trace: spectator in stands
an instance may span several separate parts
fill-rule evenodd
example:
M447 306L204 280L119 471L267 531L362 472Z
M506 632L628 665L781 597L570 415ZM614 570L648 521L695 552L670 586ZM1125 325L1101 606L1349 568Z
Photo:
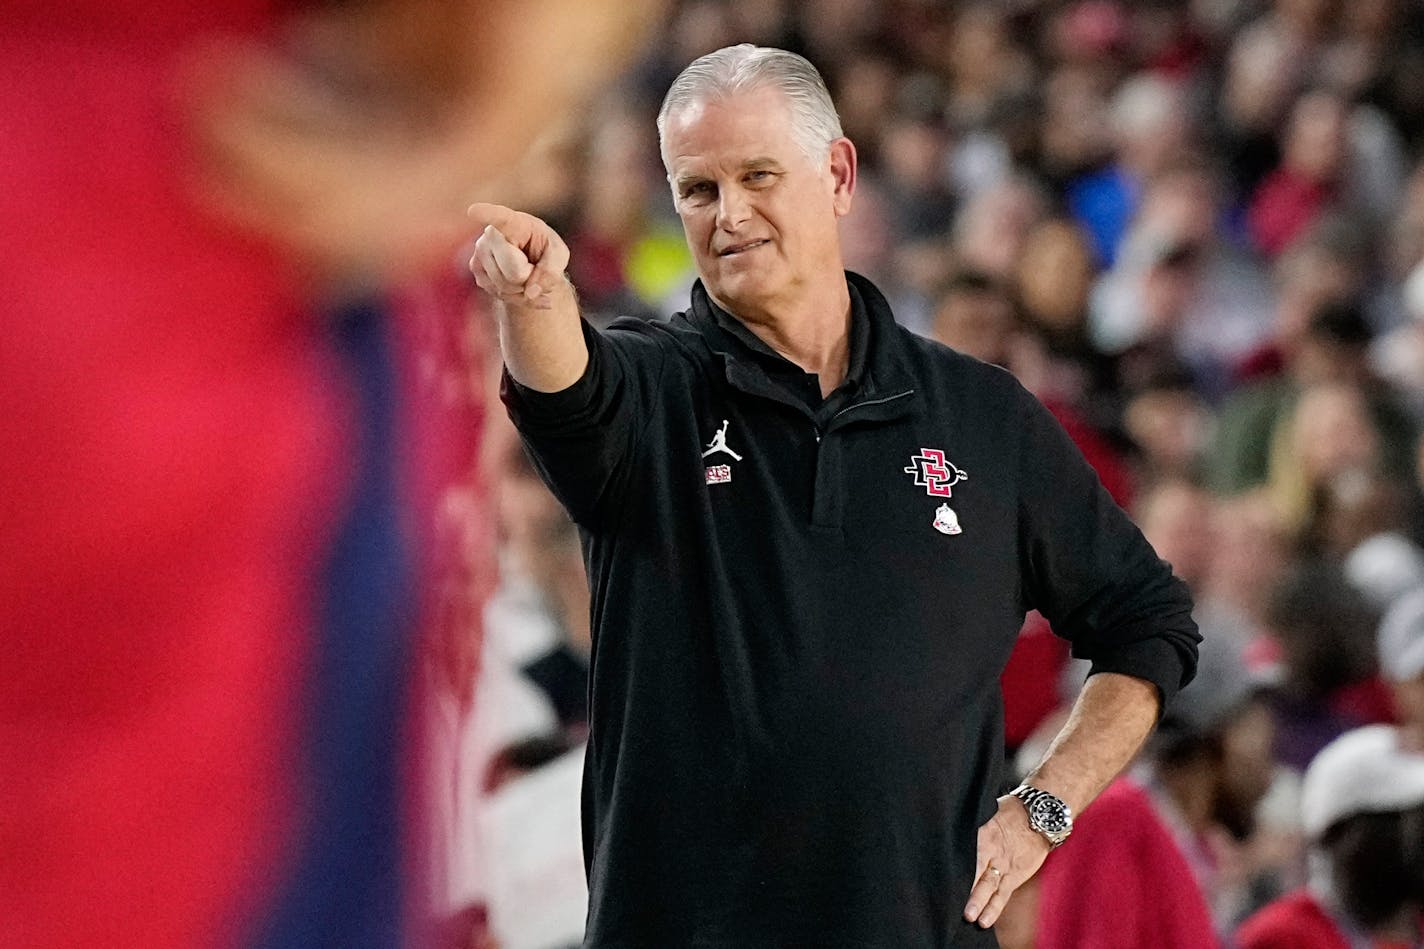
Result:
M1109 109L1102 85L1086 68L1064 65L1050 72L1042 84L1042 114L1039 122L1037 171L1047 184L1061 189L1078 176L1089 172L1111 159Z
M904 66L896 57L877 45L867 45L852 52L835 72L828 73L828 77L835 77L832 91L838 103L843 129L849 138L860 143L860 154L867 167L879 168L879 143L884 117L893 112Z
M1213 504L1212 547L1205 578L1195 592L1196 604L1194 615L1207 638L1232 642L1259 679L1271 680L1278 671L1279 650L1274 640L1266 636L1268 598L1290 564L1292 542L1273 503L1263 491L1227 498L1217 498Z
M1308 886L1271 903L1242 924L1235 936L1240 949L1344 949L1366 947L1409 949L1424 942L1424 754L1403 748L1398 730L1378 724L1344 734L1322 750L1306 770L1302 796L1302 821L1309 840L1310 872Z
M1279 664L1271 677L1278 683L1272 701L1278 726L1276 756L1281 763L1301 771L1321 748L1347 730L1365 724L1390 720L1393 712L1376 674L1374 635L1377 619L1364 599L1333 566L1304 562L1291 566L1272 591L1265 615L1267 630ZM1266 657L1265 649L1255 651L1258 663Z
M920 72L900 82L893 109L879 117L878 138L884 184L890 196L895 230L902 240L913 242L939 239L947 232L953 221L957 200L948 185L947 174L951 137L943 119L944 95L938 78Z
M1174 573L1186 581L1193 591L1200 589L1208 576L1217 545L1213 534L1216 524L1214 516L1214 500L1206 490L1186 480L1171 480L1156 484L1144 493L1134 508L1135 518L1159 557L1172 564Z
M1046 11L1043 41L1048 58L1082 70L1104 89L1115 84L1130 67L1134 24L1131 11L1115 0L1079 0Z
M1190 164L1175 166L1147 183L1140 206L1114 267L1105 273L1094 293L1092 324L1094 341L1109 353L1144 347L1181 360L1192 369L1199 391L1211 398L1229 386L1229 367L1261 339L1266 330L1269 308L1268 288L1256 267L1222 240L1218 231L1219 198L1216 180L1205 168Z
M1374 441L1373 456L1356 459L1405 478L1412 467L1413 424L1389 392L1372 379L1368 357L1371 332L1357 304L1323 306L1312 315L1298 342L1285 353L1288 361L1285 374L1236 391L1223 407L1211 457L1211 482L1215 489L1226 494L1246 490L1274 479L1294 525L1300 527L1308 507L1301 482L1308 479L1296 464L1305 456L1296 454L1297 448L1312 456L1317 485L1326 468L1340 469L1343 447L1319 427L1324 423L1349 423L1348 409L1363 399L1366 419L1361 425L1344 424L1342 431L1356 435L1358 452L1364 450L1363 441ZM1334 386L1300 418L1307 430L1295 438L1286 434L1303 392L1313 386Z
M1270 335L1243 358L1234 370L1234 383L1240 387L1276 376L1287 369L1309 328L1311 319L1327 307L1348 305L1365 299L1370 277L1370 246L1362 222L1342 214L1331 214L1324 217L1289 245L1271 265L1274 299Z
M1121 427L1136 453L1133 458L1137 480L1144 484L1173 479L1196 480L1200 474L1203 452L1209 441L1213 420L1208 407L1192 386L1188 374L1172 371L1169 367L1137 381L1129 388L1125 381L1120 391L1124 403Z
M1335 206L1345 192L1345 176L1349 174L1347 129L1350 105L1336 93L1322 89L1306 93L1295 103L1281 146L1282 157L1279 166L1265 177L1250 200L1248 224L1254 245L1270 256L1278 255L1328 209Z
M457 766L458 795L455 824L460 872L452 882L452 903L459 908L486 904L491 881L499 870L489 864L490 843L486 829L491 796L503 782L582 744L586 733L589 636L589 597L574 525L540 480L518 444L507 444L494 466L500 546L500 583L483 608L484 634L472 714L464 724Z
M1424 259L1424 162L1416 155L1413 170L1406 180L1399 207L1388 224L1388 249L1384 260L1386 272L1391 276L1403 279Z
M1326 56L1325 67L1329 76L1359 99L1380 108L1400 134L1415 141L1424 129L1424 98L1420 92L1420 80L1424 75L1424 51L1418 43L1424 14L1417 6L1396 0L1358 0L1340 6L1338 32Z
M954 225L953 241L955 255L962 266L980 271L999 280L1012 280L1029 233L1047 212L1043 190L1030 178L1013 176L982 192L960 210Z
M1068 208L1092 238L1097 258L1105 267L1114 264L1120 244L1134 216L1144 183L1186 156L1192 134L1185 93L1175 82L1146 72L1130 79L1118 89L1110 107L1110 121L1115 144L1115 158L1111 165L1070 182L1066 196Z
M1407 524L1406 507L1410 496L1406 485L1377 471L1353 469L1329 479L1318 494L1318 504L1309 542L1329 559L1341 565L1346 577L1376 611L1385 611L1400 596L1424 585L1424 551L1405 534L1402 525Z
M1203 604L1214 604L1237 617L1236 624L1247 642L1260 632L1270 593L1288 565L1290 557L1290 539L1279 512L1263 492L1243 494L1219 501L1216 507L1215 545L1207 587L1202 599Z
M1378 635L1379 668L1391 689L1396 716L1401 730L1401 744L1419 752L1424 752L1424 588L1414 591L1396 600L1382 620Z
M1424 256L1408 273L1402 287L1403 305L1408 322L1376 340L1370 353L1373 370L1400 394L1401 401L1408 408L1416 422L1424 423Z
M647 130L649 117L633 105L616 102L606 104L588 124L585 156L581 171L581 204L570 243L577 261L570 275L586 307L598 322L605 323L619 315L656 316L654 305L671 285L639 287L635 272L638 256L656 242L670 249L671 258L670 279L679 282L691 263L683 248L680 231L675 222L659 221L649 191L656 181L655 164L647 158L655 149Z
M1024 326L1015 344L1014 371L1023 383L1041 399L1072 407L1086 422L1106 434L1118 430L1122 410L1116 360L1095 348L1088 335L1088 303L1095 276L1092 252L1085 233L1069 219L1058 217L1045 220L1031 229L1020 255L1013 284Z
M537 735L581 730L587 721L587 658L590 640L588 591L574 524L536 474L521 449L513 447L497 485L502 540L500 585L486 607L484 645L472 735L473 751L465 766L484 784L484 769L501 748L515 741Z
M1008 17L1001 4L978 1L961 5L953 19L948 44L943 48L943 65L951 80L946 114L954 127L965 128L983 124L1001 102L1027 87L1033 76L1032 63L1014 41Z
M1008 367L1013 338L1018 328L1018 316L1013 302L1002 285L983 274L966 270L954 274L942 288L937 298L934 312L933 337L951 348L986 362Z
M1236 37L1227 56L1215 112L1215 143L1229 174L1231 202L1235 205L1252 195L1263 179L1279 163L1280 149L1276 130L1288 112L1302 66L1292 42L1283 39L1273 31L1253 27Z
M1035 381L1043 381L1036 350L1027 342L1015 303L1004 285L983 274L966 270L954 274L942 288L937 299L932 337L975 358L1011 369L1032 391ZM1103 432L1092 425L1072 402L1058 397L1050 391L1034 391L1064 427L1117 501L1124 505L1131 502L1131 477L1122 454ZM1027 356L1031 365L1025 367L1020 361ZM1029 371L1026 379L1022 374L1026 367Z
M1092 252L1085 233L1071 221L1063 218L1050 218L1036 225L1028 234L1018 260L1014 286L1026 321L1036 329L1052 352L1087 378L1062 388L1080 394L1107 382L1109 375L1099 368L1102 358L1088 341L1086 325L1090 292L1094 275Z
M1312 542L1331 483L1340 478L1373 475L1381 470L1383 463L1382 433L1371 416L1368 399L1360 387L1344 382L1327 382L1304 389L1285 423L1277 427L1272 440L1267 485L1279 510L1304 542Z

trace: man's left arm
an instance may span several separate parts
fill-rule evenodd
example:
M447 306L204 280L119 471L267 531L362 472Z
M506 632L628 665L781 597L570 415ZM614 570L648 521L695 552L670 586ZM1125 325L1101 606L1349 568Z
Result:
M1062 799L1074 815L1081 813L1134 757L1158 719L1160 702L1156 686L1148 681L1124 674L1102 673L1088 677L1066 722L1040 764L1025 779L1025 783ZM1030 827L1025 805L1017 798L1006 794L998 800L998 811L978 832L975 882L965 909L965 918L986 927L994 925L1013 892L1036 873L1051 849L1046 838Z
M1026 604L1042 611L1056 632L1072 641L1074 655L1092 661L1092 671L1065 724L1042 761L1023 782L1062 800L1074 815L1080 814L1135 756L1169 700L1194 674L1199 635L1190 617L1191 599L1184 586L1102 487L1093 471L1050 413L1029 394L1018 389L1021 414L1019 484L1021 570ZM1048 839L1030 826L1028 811L1018 797L1000 797L995 815L979 830L975 881L965 908L965 918L986 927L995 922L1014 890L1035 875L1051 848Z

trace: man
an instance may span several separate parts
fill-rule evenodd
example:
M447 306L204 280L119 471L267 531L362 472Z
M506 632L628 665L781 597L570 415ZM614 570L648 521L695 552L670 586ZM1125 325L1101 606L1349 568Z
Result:
M1307 888L1277 899L1245 921L1235 935L1241 949L1414 949L1424 944L1424 754L1403 746L1397 728L1374 724L1344 734L1321 751L1307 769L1302 788L1301 811L1303 827L1309 842L1310 872Z
M1197 640L1186 591L1112 502L1053 419L1006 373L900 330L876 288L842 269L836 221L851 208L857 161L815 68L792 53L739 45L698 59L674 81L658 118L664 162L699 274L690 310L665 323L623 322L601 334L583 325L564 272L568 250L543 221L489 204L471 208L483 230L471 265L479 284L498 297L508 407L548 481L582 528L593 593L592 732L585 775L584 824L591 897L586 947L896 947L994 946L987 929L1083 808L1134 754L1167 699L1192 675ZM1003 770L999 674L1028 606L1040 608L1096 667L1070 722L1026 787L996 800Z

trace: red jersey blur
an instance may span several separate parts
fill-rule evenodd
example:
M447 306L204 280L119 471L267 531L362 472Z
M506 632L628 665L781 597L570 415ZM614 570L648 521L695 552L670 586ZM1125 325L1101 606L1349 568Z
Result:
M0 946L197 947L228 944L259 884L272 876L287 831L295 719L291 705L310 639L315 561L327 539L348 478L343 452L350 419L315 318L303 310L283 262L273 248L211 222L190 204L181 185L190 161L175 104L181 57L211 35L261 33L273 19L274 4L255 0L0 0L0 436Z

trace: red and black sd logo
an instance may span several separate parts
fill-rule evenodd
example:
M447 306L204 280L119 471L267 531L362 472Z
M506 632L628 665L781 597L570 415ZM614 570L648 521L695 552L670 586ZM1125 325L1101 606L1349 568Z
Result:
M946 459L941 449L922 448L919 454L912 457L910 466L902 470L914 476L915 484L926 488L928 495L951 498L953 486L968 479L968 474Z

